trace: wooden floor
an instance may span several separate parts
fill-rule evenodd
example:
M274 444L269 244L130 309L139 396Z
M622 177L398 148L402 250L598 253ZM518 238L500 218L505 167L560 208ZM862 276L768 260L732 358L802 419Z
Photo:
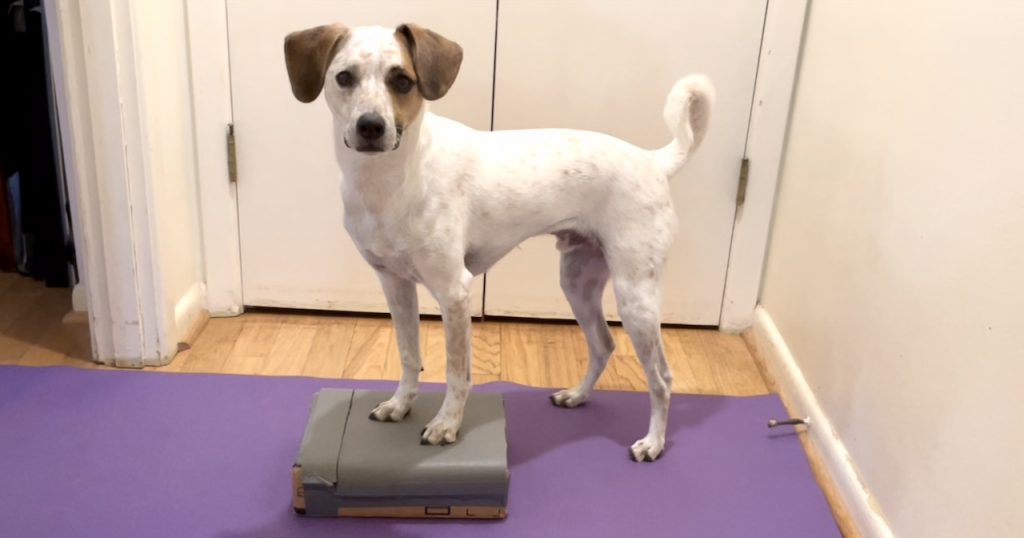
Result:
M322 314L255 312L232 318L211 319L192 345L168 365L151 370L178 372L196 372L368 379L397 379L400 374L399 354L389 319ZM542 387L564 387L574 385L586 370L587 352L582 333L574 324L490 321L473 324L473 383L501 380ZM61 321L70 308L70 291L47 288L22 276L0 273L0 363L36 366L63 364L91 368L104 367L89 361L89 338L86 323ZM763 395L769 391L742 338L713 330L668 328L663 331L667 355L675 376L674 392L732 395ZM617 349L598 385L599 389L646 390L646 379L627 336L620 327L613 327ZM444 381L444 335L440 321L424 320L421 326L421 344L424 367L422 381Z
M94 365L90 360L90 337L86 322L64 323L63 319L71 309L71 290L46 288L43 284L13 273L0 273L0 364L56 365L63 364L90 367Z

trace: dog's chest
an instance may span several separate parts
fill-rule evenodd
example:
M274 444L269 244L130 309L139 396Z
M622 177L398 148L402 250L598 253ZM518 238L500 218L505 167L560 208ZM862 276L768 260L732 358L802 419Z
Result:
M345 216L345 227L363 256L372 267L379 270L385 269L401 277L414 281L420 280L414 264L414 250L421 241L414 232L415 228L408 220L386 215L375 215L364 211L348 210Z

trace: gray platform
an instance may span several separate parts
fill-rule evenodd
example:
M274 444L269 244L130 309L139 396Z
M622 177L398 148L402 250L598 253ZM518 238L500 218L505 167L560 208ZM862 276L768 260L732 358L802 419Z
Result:
M504 408L501 394L474 393L470 395L458 442L443 447L419 445L419 433L440 407L444 393L423 393L418 396L409 415L401 423L369 421L370 410L392 395L388 392L325 388L315 395L296 465L293 469L293 503L297 512L310 516L493 518L505 518L509 480Z

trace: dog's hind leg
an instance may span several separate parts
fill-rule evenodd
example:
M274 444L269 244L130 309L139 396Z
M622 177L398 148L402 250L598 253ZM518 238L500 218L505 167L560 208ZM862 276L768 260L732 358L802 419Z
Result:
M417 393L421 362L419 340L419 317L418 300L414 283L400 278L385 270L379 270L378 275L384 291L395 329L402 367L401 379L398 388L392 398L378 405L371 413L369 419L379 421L398 421L405 418Z
M586 338L589 359L587 373L575 387L556 392L550 397L553 404L562 407L577 407L585 402L603 371L614 349L614 342L603 313L602 296L609 277L608 265L600 248L594 241L570 232L558 234L558 247L561 253L561 287Z
M672 384L672 373L666 361L661 334L660 319L660 289L658 280L664 258L656 241L636 242L623 251L611 250L608 254L618 308L624 327L629 334L648 381L651 404L651 415L647 435L633 444L630 449L630 457L636 461L655 461L664 449Z

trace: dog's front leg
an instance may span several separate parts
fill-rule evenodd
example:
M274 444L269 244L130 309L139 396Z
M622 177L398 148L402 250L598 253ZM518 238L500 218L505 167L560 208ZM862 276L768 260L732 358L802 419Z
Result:
M463 269L459 282L435 294L441 305L446 341L447 362L446 375L447 387L445 397L438 413L426 426L421 435L421 443L433 445L455 443L471 385L471 307L469 290L472 275Z
M401 379L397 390L392 398L378 405L370 414L370 419L380 421L398 421L405 418L417 393L421 366L419 339L419 320L418 301L415 283L399 277L385 270L379 270L377 274L384 291L395 329L402 366Z

